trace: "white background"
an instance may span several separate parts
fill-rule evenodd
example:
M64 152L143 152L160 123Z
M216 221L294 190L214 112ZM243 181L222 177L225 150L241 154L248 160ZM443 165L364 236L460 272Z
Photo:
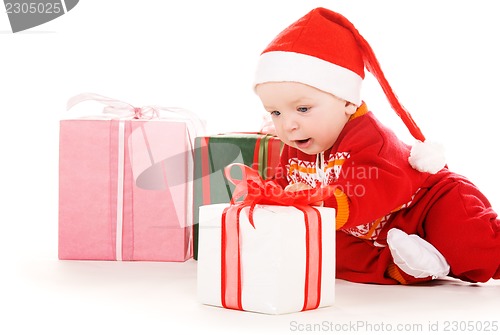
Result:
M164 1L82 0L75 8L62 17L24 32L13 34L3 7L0 13L0 135L2 184L0 250L4 264L0 273L0 304L11 312L1 315L20 331L30 328L65 333L75 333L76 329L91 330L89 323L106 322L109 311L117 308L126 321L140 316L121 310L114 276L122 270L130 280L116 285L141 284L150 285L148 277L140 275L145 265L136 265L139 272L131 272L115 264L57 262L58 121L72 114L64 109L67 99L81 92L93 92L125 101L138 106L152 104L188 108L207 121L210 132L259 130L263 110L251 87L257 57L278 32L316 6L324 6L342 13L351 20L372 46L394 90L427 137L445 144L450 169L467 176L482 189L497 210L500 206L498 162L500 108L497 101L499 88L500 28L495 1L434 1L360 0L332 1L280 0L227 1L218 0ZM381 90L368 73L362 95L369 108L405 140L411 141L407 131L390 108ZM172 267L178 274L175 280L193 282L190 272L194 264L190 262L183 264L153 264L148 270L151 275L166 275L162 266ZM132 295L148 309L148 294L154 302L154 292L135 291ZM171 303L163 312L158 301L153 303L158 317L176 311ZM113 319L116 324L107 326L109 331L118 323L125 331L138 332L141 327L125 327L125 320ZM46 303L61 306L53 313L47 312ZM171 333L167 328L154 328L160 334ZM208 325L200 325L201 330L215 330ZM93 285L75 285L88 279ZM100 105L95 104L95 112L100 113ZM68 301L74 302L65 310ZM97 303L94 298L103 296Z

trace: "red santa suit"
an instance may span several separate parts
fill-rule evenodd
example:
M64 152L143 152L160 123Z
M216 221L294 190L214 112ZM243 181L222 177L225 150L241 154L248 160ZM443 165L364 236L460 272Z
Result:
M290 147L284 147L281 163L283 174L278 180L283 187L291 183L305 183L314 187L318 184L338 186L335 194L323 204L337 209L337 276L351 281L382 284L415 282L431 278L415 278L404 272L403 263L398 259L401 268L395 265L387 239L390 228L419 236L433 246L443 255L450 267L450 275L467 281L484 282L491 278L500 278L500 224L488 201L469 180L448 170L442 157L432 150L434 146L427 141L407 110L402 105L390 86L370 45L346 17L325 8L315 8L279 33L260 55L253 87L270 82L296 82L311 86L345 101L352 105L360 106L345 127L332 147L324 152L312 156ZM377 79L391 106L418 142L413 148L400 141L393 132L380 124L361 101L361 87L366 68ZM418 252L413 257L420 257Z
M417 171L408 163L411 147L399 140L393 132L381 124L363 103L344 128L335 144L328 150L317 155L308 155L295 148L286 146L281 157L281 172L278 181L284 187L291 183L305 183L313 187L320 185L337 185L335 196L325 201L324 206L337 208L336 226L337 230L337 277L358 282L388 284L399 283L410 283L423 280L406 275L394 265L386 240L388 229L397 228L409 234L417 234L438 249L450 264L450 276L473 282L484 282L492 278L500 278L500 222L485 196L467 179L444 168L435 174Z

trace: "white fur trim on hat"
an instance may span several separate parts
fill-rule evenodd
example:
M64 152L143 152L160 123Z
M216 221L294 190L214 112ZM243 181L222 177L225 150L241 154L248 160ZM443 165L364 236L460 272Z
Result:
M426 142L417 141L413 146L411 150L409 158L409 162L413 168L417 170L422 172L426 172L434 174L441 170L446 164L446 160L444 152L444 148L441 144L433 142L425 141Z
M356 73L348 69L312 56L293 52L277 51L270 51L261 55L259 59L255 76L254 87L259 84L267 82L297 82L302 83L332 94L340 98L350 102L358 106L361 105L360 91L363 79Z

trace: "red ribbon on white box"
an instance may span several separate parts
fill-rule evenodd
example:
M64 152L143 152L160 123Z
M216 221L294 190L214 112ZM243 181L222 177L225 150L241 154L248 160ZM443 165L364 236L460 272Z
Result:
M320 305L321 291L322 236L321 229L321 216L318 210L310 205L323 200L333 195L335 187L330 186L294 192L286 191L273 181L263 180L257 171L242 164L231 164L225 168L225 175L235 186L231 205L224 210L221 221L222 246L221 257L221 301L224 308L243 310L241 298L242 290L239 234L240 214L242 209L249 206L249 221L255 229L253 218L253 209L258 204L293 206L300 210L304 213L304 222L306 230L305 242L306 246L306 261L303 311L316 308ZM231 177L230 169L234 167L240 168L243 176L241 180L237 180ZM242 196L244 197L243 201L235 201Z
M125 161L125 121L134 119L139 120L164 119L171 120L180 120L186 123L189 140L189 149L193 156L194 139L205 134L205 125L195 114L188 110L176 107L147 106L143 107L135 107L128 103L93 93L83 93L70 98L67 103L67 110L84 101L95 101L104 104L103 114L90 116L87 117L102 119L118 119L118 145L117 178L117 186L116 190L117 198L115 250L116 260L122 260L123 216L124 175ZM138 178L146 171L148 167L152 166L168 157L157 157L156 162L153 158L152 149L149 142L145 141L150 159L150 166L141 166L140 171L134 171L135 182L139 188ZM140 127L142 134L134 137L146 139L146 136L144 127ZM188 170L192 170L194 157L188 161ZM192 203L192 194L188 193L187 203ZM159 182L164 183L167 182L163 177ZM177 212L184 210L175 206ZM149 177L150 185L154 184ZM174 204L180 199L174 199ZM189 216L185 221L190 222Z

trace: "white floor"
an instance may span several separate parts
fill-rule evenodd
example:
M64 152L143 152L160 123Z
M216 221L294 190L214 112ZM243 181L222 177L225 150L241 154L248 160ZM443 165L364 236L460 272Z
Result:
M0 325L0 334L201 334L247 334L279 334L312 333L314 329L319 333L357 334L362 333L392 333L417 334L460 333L452 330L458 329L471 334L500 334L500 281L483 284L470 284L452 280L440 280L431 285L419 286L385 286L358 284L336 280L336 302L334 306L306 312L275 316L228 310L199 304L196 295L196 261L192 260L182 263L66 261L51 259L37 259L35 254L31 260L20 260L15 264L14 275L9 271L2 271L2 294L1 298L3 310Z

